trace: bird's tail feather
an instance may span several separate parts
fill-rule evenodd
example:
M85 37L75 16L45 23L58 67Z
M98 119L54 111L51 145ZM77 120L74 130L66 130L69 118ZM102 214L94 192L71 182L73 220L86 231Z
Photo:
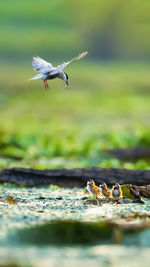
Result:
M38 74L28 80L34 80L42 78L44 78L42 73Z

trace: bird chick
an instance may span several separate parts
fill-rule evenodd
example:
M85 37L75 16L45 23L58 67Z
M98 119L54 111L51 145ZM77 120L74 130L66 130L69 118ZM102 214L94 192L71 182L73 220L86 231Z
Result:
M111 190L109 190L106 184L107 183L104 183L100 185L100 188L104 197L108 198L112 198L112 194Z
M100 198L101 192L101 191L99 187L95 185L95 183L91 178L91 180L87 182L87 190L88 190L90 194L94 196L94 199L98 199L99 196Z
M112 197L116 200L118 200L122 198L123 197L122 192L122 191L121 187L119 183L116 183L112 188Z

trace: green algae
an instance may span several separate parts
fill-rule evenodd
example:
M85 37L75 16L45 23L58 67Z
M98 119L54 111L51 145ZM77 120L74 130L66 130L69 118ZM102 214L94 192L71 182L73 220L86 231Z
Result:
M134 199L134 197L131 193L129 187L130 186L123 185L121 186L122 192L124 197L130 199Z

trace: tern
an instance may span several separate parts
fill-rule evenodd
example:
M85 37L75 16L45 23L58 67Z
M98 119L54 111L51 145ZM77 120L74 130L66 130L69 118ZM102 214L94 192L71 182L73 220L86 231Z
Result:
M67 65L76 60L78 60L82 58L88 54L89 50L85 50L84 52L80 53L80 54L69 61L55 67L50 63L44 60L38 56L33 57L32 62L33 69L37 72L39 72L39 74L28 80L32 80L41 79L43 80L45 89L49 89L49 84L48 86L47 80L51 80L57 78L59 78L65 81L67 86L68 86L68 75L63 70Z

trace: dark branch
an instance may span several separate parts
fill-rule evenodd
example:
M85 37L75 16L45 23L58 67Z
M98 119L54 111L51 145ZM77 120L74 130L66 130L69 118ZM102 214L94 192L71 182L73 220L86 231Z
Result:
M150 184L150 170L133 170L108 168L90 167L92 168L85 168L63 169L40 170L30 169L19 168L3 169L0 173L0 182L7 182L14 183L18 185L25 185L30 187L39 185L56 184L60 186L73 187L75 186L82 187L86 186L86 183L89 178L93 178L95 180L96 184L100 184L104 182L110 185L115 184L113 183L117 182L121 184L145 185Z
M116 157L122 160L132 160L145 159L149 159L150 157L150 147L135 147L137 148L127 149L110 149L105 151L105 153L107 153Z

